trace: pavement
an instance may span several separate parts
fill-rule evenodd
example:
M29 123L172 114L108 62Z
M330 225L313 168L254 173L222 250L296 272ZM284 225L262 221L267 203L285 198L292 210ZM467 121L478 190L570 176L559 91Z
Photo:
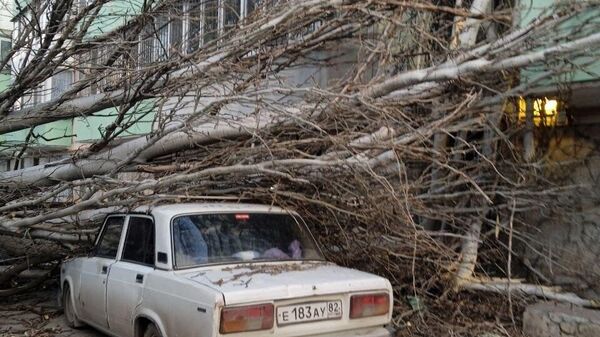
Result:
M15 337L20 336L37 337L107 337L107 336L91 328L87 327L80 329L72 329L67 326L62 312L62 308L58 306L57 295L58 289L41 289L40 291L23 296L4 299L0 300L0 337Z

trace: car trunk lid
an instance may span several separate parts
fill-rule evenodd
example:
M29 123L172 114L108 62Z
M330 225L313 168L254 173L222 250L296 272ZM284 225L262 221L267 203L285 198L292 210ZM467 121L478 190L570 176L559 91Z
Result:
M322 262L281 262L279 263L243 264L194 269L181 274L186 278L213 288L223 294L226 305L234 305L264 301L274 301L337 294L375 290L388 290L389 282L384 278L356 270L341 267L334 264Z
M260 331L266 334L290 337L349 331L371 327L380 327L388 323L391 318L391 309L386 315L356 319L349 319L351 297L356 294L375 293L391 294L391 287L388 280L378 276L324 262L275 262L206 267L185 271L180 275L190 280L202 284L222 293L227 307L242 307L264 303L274 303L274 325L270 331ZM308 320L307 312L319 313L318 319L314 316Z

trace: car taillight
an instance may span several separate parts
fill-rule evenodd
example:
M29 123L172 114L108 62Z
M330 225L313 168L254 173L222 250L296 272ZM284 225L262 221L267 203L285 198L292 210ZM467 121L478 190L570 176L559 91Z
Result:
M350 319L360 318L383 315L387 314L389 311L389 295L386 293L376 293L378 294L355 295L351 297Z
M272 329L274 321L274 308L272 304L262 304L250 306L229 308L223 308L221 313L220 330L221 334L262 330Z

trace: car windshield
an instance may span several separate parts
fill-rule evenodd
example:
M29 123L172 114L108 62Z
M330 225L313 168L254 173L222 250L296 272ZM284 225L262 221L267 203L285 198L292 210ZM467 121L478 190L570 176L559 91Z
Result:
M175 257L175 265L179 268L186 268L211 263L222 263L246 261L301 260L321 260L322 256L317 249L314 241L303 225L292 216L287 214L257 213L219 213L217 214L203 214L179 216L174 218L172 231Z

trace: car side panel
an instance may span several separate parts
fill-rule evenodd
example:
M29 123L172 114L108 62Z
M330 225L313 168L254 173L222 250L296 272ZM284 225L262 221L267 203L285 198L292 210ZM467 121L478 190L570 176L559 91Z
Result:
M83 258L76 258L63 262L61 269L61 289L64 290L65 283L68 283L71 293L71 300L73 305L73 309L77 317L81 317L79 303L78 299L80 295L81 281L81 267ZM62 293L60 298L62 299Z
M116 335L123 336L133 336L134 331L133 326L135 309L141 302L143 293L144 281L148 274L155 271L153 267L146 266L122 261L118 261L112 265L107 285L107 315L110 330L114 331ZM135 278L138 275L142 276L139 281Z
M81 282L78 300L81 316L81 318L103 328L108 328L108 324L106 312L106 285L110 269L115 260L101 257L91 257L82 261L81 272Z
M218 331L218 316L223 303L222 295L214 290L178 277L172 272L165 271L161 272L156 271L147 275L148 276L141 304L138 308L136 317L152 317L161 328L165 337L187 337L191 336L208 337L216 336Z

